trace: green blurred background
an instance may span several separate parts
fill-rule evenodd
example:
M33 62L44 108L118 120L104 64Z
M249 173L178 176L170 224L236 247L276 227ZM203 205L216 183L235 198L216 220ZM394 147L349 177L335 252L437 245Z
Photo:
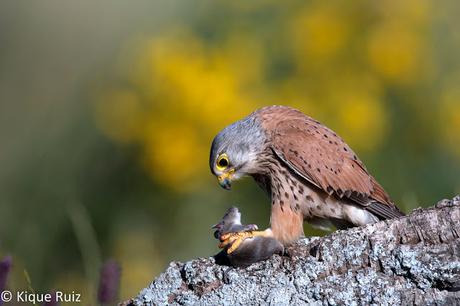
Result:
M144 287L171 261L211 255L218 251L210 228L231 204L241 208L245 222L268 226L269 202L251 179L242 180L230 193L220 188L208 169L208 151L213 137L221 128L261 106L279 104L297 107L338 132L356 151L372 173L405 212L460 193L460 13L458 1L411 0L403 1L170 1L61 1L41 0L37 1L1 1L0 7L0 257L10 253L15 261L10 288L23 288L27 286L23 271L28 271L34 289L39 292L55 289L83 292L85 301L92 302L100 263L108 258L115 258L122 266L121 299L128 299ZM325 234L307 229L306 234Z

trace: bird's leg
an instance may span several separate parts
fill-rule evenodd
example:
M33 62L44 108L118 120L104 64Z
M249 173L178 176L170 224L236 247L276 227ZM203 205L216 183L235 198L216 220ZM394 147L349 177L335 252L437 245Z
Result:
M221 243L219 244L219 248L227 248L226 250L227 254L230 254L238 248L244 240L248 238L259 237L273 237L273 234L270 228L263 231L246 231L229 233L225 234L220 237Z

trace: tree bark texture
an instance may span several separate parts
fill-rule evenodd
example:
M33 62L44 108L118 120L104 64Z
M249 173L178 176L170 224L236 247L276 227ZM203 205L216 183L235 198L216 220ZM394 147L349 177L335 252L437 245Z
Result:
M288 248L288 255L282 256L274 255L267 261L254 264L246 268L235 268L217 264L214 257L195 259L185 263L174 262L134 299L124 305L164 305L168 304L181 305L460 305L460 195L451 200L442 200L432 208L414 210L410 215L398 219L388 220L365 226L344 231L337 231L322 238L316 237L305 238Z

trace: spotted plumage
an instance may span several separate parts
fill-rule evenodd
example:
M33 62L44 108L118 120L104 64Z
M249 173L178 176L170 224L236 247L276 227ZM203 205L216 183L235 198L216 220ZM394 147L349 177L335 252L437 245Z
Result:
M385 191L369 173L352 149L334 132L317 121L294 109L282 106L273 106L260 109L241 120L229 126L219 133L213 141L210 160L211 171L218 177L222 187L229 188L232 181L246 175L252 176L258 184L271 197L271 235L286 244L303 236L303 220L325 229L332 224L339 228L343 228L371 223L384 219L401 216L402 214ZM221 166L222 156L227 160Z

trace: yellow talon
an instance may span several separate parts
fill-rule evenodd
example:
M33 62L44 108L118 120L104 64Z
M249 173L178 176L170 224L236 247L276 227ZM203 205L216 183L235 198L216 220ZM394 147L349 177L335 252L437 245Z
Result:
M228 233L224 235L221 236L221 243L219 244L219 248L223 248L230 247L227 251L228 255L232 252L241 244L244 239L249 237L250 232L237 232L233 233Z
M238 235L238 237L236 237L231 245L227 250L227 254L230 254L238 248L241 244L247 238L253 237L251 232L241 232L242 235Z
M236 250L241 244L244 240L248 238L252 238L258 236L268 236L266 231L246 231L242 232L229 233L222 235L220 239L221 243L219 244L219 248L227 248L226 253L230 254Z

